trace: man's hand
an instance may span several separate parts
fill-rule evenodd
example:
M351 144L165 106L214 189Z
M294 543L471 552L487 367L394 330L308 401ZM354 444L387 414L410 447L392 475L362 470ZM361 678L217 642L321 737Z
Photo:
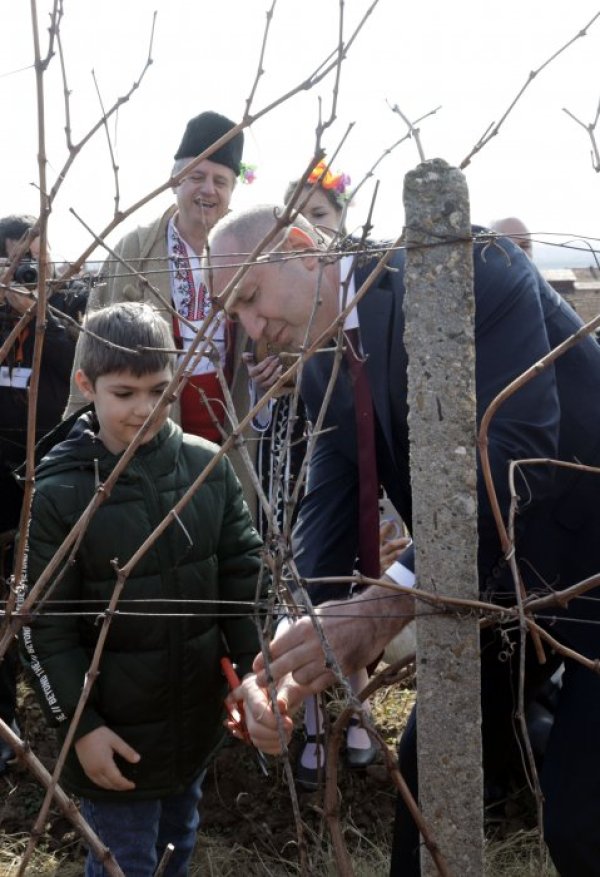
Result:
M81 765L89 779L101 788L119 791L135 789L135 783L125 778L118 768L114 760L115 753L121 756L132 765L140 761L140 755L119 736L105 726L102 726L82 737L75 744L75 749Z
M350 600L327 602L315 609L328 643L343 672L348 675L365 667L374 661L397 632L412 619L414 610L413 600L403 593L395 593L385 588L372 586ZM276 635L269 648L271 656L270 669L271 677L277 680L291 674L295 683L306 688L308 693L318 693L332 684L336 676L326 667L323 649L310 618L306 616L295 623L280 623ZM261 687L268 683L262 653L255 658L253 667Z
M268 356L260 362L256 363L251 353L245 353L241 356L246 365L249 377L256 385L259 396L264 393L273 386L281 375L283 370L280 358L276 355L272 355Z
M35 300L29 293L27 289L20 287L13 287L9 289L5 288L2 294L4 299L19 315L23 315L31 306Z
M395 520L388 519L383 521L380 525L380 568L382 574L396 561L411 542L411 538L399 535L399 527Z
M281 682L277 691L277 707L279 711L279 720L274 713L268 690L258 684L256 676L250 675L245 677L241 685L230 694L230 698L235 702L243 701L246 726L253 744L263 752L273 755L282 754L282 742L279 729L280 725L286 741L289 742L293 728L292 713L302 702L307 693L289 677Z

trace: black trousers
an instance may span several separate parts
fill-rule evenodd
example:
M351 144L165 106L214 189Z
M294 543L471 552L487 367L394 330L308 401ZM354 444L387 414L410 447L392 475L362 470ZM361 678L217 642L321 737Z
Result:
M600 699L600 678L585 668L569 663L563 677L563 687L557 708L554 726L546 753L541 779L545 800L545 834L552 858L562 877L600 877ZM486 786L502 784L508 774L520 770L521 758L517 739L518 729L514 720L518 693L518 649L513 653L512 660L500 660L505 644L498 632L482 631L482 732L484 779ZM420 835L402 799L398 796L397 803L390 875L394 877L420 877ZM412 793L418 801L416 708L410 717L399 746L399 767ZM549 659L547 665L540 666L528 645L526 664L525 702L530 702L557 665L558 659Z
M545 838L553 861L561 877L600 877L600 677L579 664L567 661L560 698L541 776L542 789L545 797L544 824Z

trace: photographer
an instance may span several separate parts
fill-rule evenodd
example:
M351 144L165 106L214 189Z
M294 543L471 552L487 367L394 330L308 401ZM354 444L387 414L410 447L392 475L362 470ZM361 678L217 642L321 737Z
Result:
M28 397L36 332L35 316L22 330L0 365L0 564L0 609L6 593L6 582L12 571L12 545L11 532L18 528L22 502L22 491L12 473L25 461L28 414ZM41 366L36 415L36 440L59 424L68 396L70 376L77 336L76 327L66 319L63 323L50 307L46 315L46 326ZM39 238L36 234L16 267L10 284L0 286L0 347L4 343L21 317L34 301L38 278ZM11 215L0 219L0 275L4 272L24 237L36 224L35 217ZM49 305L81 323L87 301L88 289L79 281L71 281L59 286L53 285L48 298ZM15 692L14 670L10 655L0 665L0 717L8 724L14 724ZM0 775L14 753L0 739Z

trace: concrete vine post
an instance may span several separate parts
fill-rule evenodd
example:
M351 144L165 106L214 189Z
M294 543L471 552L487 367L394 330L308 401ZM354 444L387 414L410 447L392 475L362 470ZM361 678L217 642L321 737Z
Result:
M405 273L405 344L408 355L408 393L411 477L413 501L413 531L417 552L417 581L421 589L463 598L478 598L477 561L476 427L473 265L468 192L463 174L439 158L421 164L406 176L404 187L407 255ZM483 872L482 781L479 640L478 617L433 613L430 606L417 606L418 751L419 799L425 817L454 875L480 877ZM422 872L425 877L436 873L435 864L422 846Z

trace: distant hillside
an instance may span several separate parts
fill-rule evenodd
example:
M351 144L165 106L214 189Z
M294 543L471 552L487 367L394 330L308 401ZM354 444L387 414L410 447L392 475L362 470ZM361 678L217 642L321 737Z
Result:
M596 266L600 261L600 242L590 242L596 250L596 259L591 251L583 242L579 242L560 245L553 245L535 242L533 248L533 260L540 269L575 268L582 268Z

